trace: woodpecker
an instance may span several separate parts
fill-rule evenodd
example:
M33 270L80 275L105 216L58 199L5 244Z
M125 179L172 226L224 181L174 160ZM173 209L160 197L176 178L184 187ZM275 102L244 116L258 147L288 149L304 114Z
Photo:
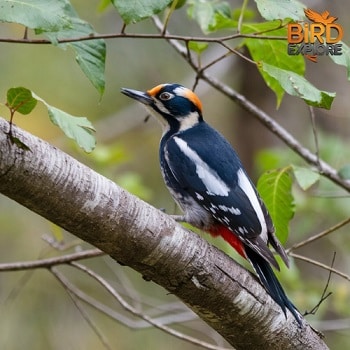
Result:
M122 88L122 93L142 103L161 123L163 130L163 134L160 143L159 154L162 176L171 194L184 213L183 220L215 237L220 236L230 244L240 255L249 261L256 272L261 282L269 294L281 308L287 318L287 308L292 314L301 327L302 317L296 308L288 298L270 266L279 270L279 266L269 246L270 244L288 267L288 258L284 249L275 235L273 223L265 205L247 174L236 152L230 144L222 135L203 120L201 101L194 92L178 84L160 84L145 92L130 89Z

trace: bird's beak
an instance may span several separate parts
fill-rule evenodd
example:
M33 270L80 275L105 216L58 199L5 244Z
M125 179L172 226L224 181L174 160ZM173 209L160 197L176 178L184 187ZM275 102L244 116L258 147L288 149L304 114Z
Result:
M125 95L134 99L146 105L148 105L152 104L153 100L151 96L148 93L131 89L123 88L121 88L121 93L125 94Z

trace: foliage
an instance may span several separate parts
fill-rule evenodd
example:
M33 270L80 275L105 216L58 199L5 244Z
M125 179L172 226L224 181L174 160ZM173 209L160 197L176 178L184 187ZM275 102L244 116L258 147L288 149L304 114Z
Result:
M0 22L12 22L21 24L32 29L53 32L66 29L71 27L71 19L65 15L65 6L68 4L63 1L50 0L46 1L38 0L22 0L21 2L13 0L0 0L0 6L1 10L0 15Z
M284 70L268 64L264 62L261 62L261 68L267 75L276 80L278 85L284 90L291 95L302 98L306 103L312 106L330 109L332 103L336 93L331 93L319 90L309 83L306 79L299 75L291 71ZM269 86L271 79L266 79Z
M277 2L272 0L255 0L259 11L262 16L267 20L279 19L284 18L290 18L296 21L304 20L304 11L303 13L304 6L302 3L296 0L282 0Z
M95 148L94 128L87 118L83 117L75 117L51 105L28 89L21 87L8 89L6 106L11 110L11 123L15 112L18 112L25 115L30 113L35 107L38 101L42 102L47 108L50 120L62 130L68 137L73 139L77 142L79 146L87 152L91 152Z
M276 95L277 101L277 106L279 106L286 90L284 84L282 84L282 77L276 74L276 77L269 73L266 68L267 66L275 70L281 74L281 72L292 73L292 72L299 76L305 75L305 64L304 59L300 56L291 56L287 54L287 45L285 41L269 39L246 38L243 43L248 49L252 57L258 64L259 71L266 83ZM286 27L281 25L280 21L267 21L269 22L257 23L247 23L242 25L242 32L248 34L266 32L266 35L283 36L287 35Z
M173 0L150 0L140 1L118 0L112 0L112 2L115 7L125 23L126 24L135 23L141 21L150 17L155 14L157 14L166 8Z
M35 30L35 34L42 34L48 37L50 41L54 44L66 39L78 38L82 36L92 36L96 35L91 25L79 18L74 9L68 0L24 0L20 2L11 0L0 0L0 22L9 22L18 23ZM106 49L105 44L103 40L84 41L72 42L68 44L61 44L59 46L64 49L68 45L72 47L76 53L76 60L81 68L100 94L103 94L105 84L104 73Z
M288 237L289 223L294 214L294 200L292 194L292 178L287 167L283 169L279 169L266 172L260 177L257 186L257 188L270 213L275 226L277 236L282 243L286 242Z

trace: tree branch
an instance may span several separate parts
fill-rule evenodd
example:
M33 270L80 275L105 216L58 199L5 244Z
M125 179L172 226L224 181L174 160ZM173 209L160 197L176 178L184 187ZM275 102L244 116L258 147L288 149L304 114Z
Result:
M350 217L346 219L327 229L302 241L295 244L289 248L287 249L287 253L289 253L294 250L301 247L311 243L329 234L338 230L342 227L350 223Z
M203 69L199 67L188 57L186 48L168 34L165 38L173 47L189 64L195 71L200 78L219 91L230 99L235 102L257 119L296 153L309 164L317 168L319 173L344 189L350 192L350 180L343 179L333 167L321 159L307 148L302 145L299 141L269 115L256 106L255 104L248 100L242 95L230 87L204 71ZM163 23L155 16L152 18L155 25L159 31L162 31Z
M50 271L62 285L67 292L71 299L73 303L83 318L87 323L96 335L101 342L105 349L112 350L112 348L108 341L102 332L99 328L95 323L88 313L83 307L78 299L80 299L76 295L73 287L65 276L61 273L54 267L49 269Z
M71 263L71 262L101 256L106 254L98 249L92 249L84 251L51 258L34 260L35 261L28 261L8 263L0 263L0 272L19 271L30 270L40 268L48 268L59 265Z
M134 316L140 318L147 324L157 328L175 337L210 350L228 350L228 349L205 342L177 331L167 326L164 319L152 318L129 304L107 281L85 266L75 262L79 260L105 255L106 254L98 249L91 249L85 251L52 258L22 262L6 263L0 264L0 272L4 272L30 270L41 268L47 268L57 278L67 291L73 302L83 317L101 340L105 347L109 348L108 343L97 327L93 322L89 316L80 305L77 299L82 301L111 318L126 325L131 328L136 328L136 323L132 324L124 317L112 309L101 303L97 300L86 294L74 285L62 274L57 270L56 266L64 264L67 264L80 270L89 275L94 279L115 298L123 308ZM183 319L177 320L174 319L171 323L183 322Z
M211 38L209 37L174 35L161 33L159 34L130 33L126 33L122 31L119 33L93 34L84 36L80 36L72 38L57 39L57 44L63 44L77 42L88 41L100 39L110 39L129 38L150 39L175 40L187 42L193 41L209 43L220 43L236 39L245 38L250 38L266 40L287 40L287 36L273 36L263 35L265 32L261 32L248 34L236 33L231 35ZM47 45L52 44L52 41L45 39L31 39L27 37L21 38L0 38L0 42L8 43L27 44L32 44ZM280 26L272 29L273 30L280 28ZM272 30L267 30L267 33Z
M169 327L165 325L159 323L152 319L152 318L133 307L123 299L121 295L103 278L90 269L83 265L75 263L71 265L77 268L86 273L95 280L114 297L125 310L142 319L153 326L157 328L178 338L196 345L200 345L204 348L211 350L229 350L222 347L215 346L192 337L188 336Z
M146 280L150 279L178 297L237 349L310 349L327 349L326 345L306 322L303 328L298 327L293 317L289 313L287 321L280 309L265 291L256 278L227 256L194 233L184 229L168 216L120 188L114 183L42 140L14 126L13 134L29 147L31 151L26 151L11 143L7 134L8 124L5 120L0 118L0 192L110 255L115 260L131 267L142 274Z
M324 269L338 275L343 278L349 281L350 281L350 275L348 275L330 266L324 264L320 262L315 260L298 254L292 253L289 254L289 255L296 259L298 259L307 262L316 266Z

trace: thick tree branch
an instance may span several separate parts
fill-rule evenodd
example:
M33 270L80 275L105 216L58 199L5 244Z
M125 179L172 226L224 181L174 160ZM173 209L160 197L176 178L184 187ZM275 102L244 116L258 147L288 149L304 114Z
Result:
M16 127L13 128L13 134L31 149L26 151L11 143L7 134L9 126L7 122L0 118L0 192L100 249L116 260L137 270L148 280L152 280L177 296L231 344L238 349L327 349L326 345L306 322L303 328L298 327L293 317L289 313L287 321L280 309L267 294L256 278L227 256L194 233L184 229L168 216L120 188L115 184L42 140Z

